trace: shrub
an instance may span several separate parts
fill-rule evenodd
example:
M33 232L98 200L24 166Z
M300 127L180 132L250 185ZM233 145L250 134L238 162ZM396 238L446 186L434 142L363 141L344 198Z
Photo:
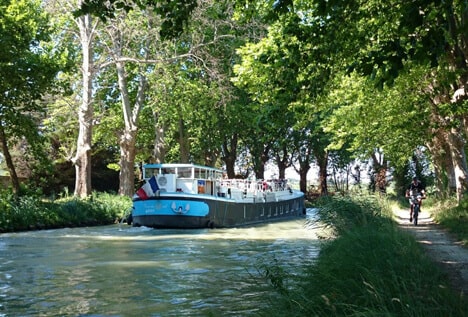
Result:
M123 197L116 195L94 193L90 198L82 199L75 197L67 197L52 201L48 201L34 195L26 195L18 197L13 196L10 192L5 191L0 193L0 232L6 232L39 229L53 228L112 224L125 214L131 206L131 200L127 197Z

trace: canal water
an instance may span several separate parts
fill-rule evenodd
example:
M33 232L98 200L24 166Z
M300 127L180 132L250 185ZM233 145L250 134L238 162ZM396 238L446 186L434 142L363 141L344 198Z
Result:
M274 294L265 277L265 267L279 264L286 273L296 275L301 274L303 265L317 257L319 245L315 230L309 226L305 218L245 228L188 230L161 230L145 228L134 228L125 224L99 227L75 228L4 234L0 234L0 317L5 316L256 316L263 308L268 306ZM310 209L307 216L312 217Z

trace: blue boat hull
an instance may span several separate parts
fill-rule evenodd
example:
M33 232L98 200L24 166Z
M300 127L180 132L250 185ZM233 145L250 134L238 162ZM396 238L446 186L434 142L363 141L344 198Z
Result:
M241 202L221 197L215 197L207 195L189 195L167 194L143 200L134 198L132 216L133 226L143 226L155 228L223 228L249 225L288 219L295 217L299 217L305 215L304 197L299 195L286 200L270 202L261 201Z

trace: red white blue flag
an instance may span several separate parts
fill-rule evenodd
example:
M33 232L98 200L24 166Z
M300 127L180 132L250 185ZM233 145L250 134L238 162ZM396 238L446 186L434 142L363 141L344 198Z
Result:
M153 197L155 194L159 189L155 176L152 176L141 188L137 190L136 194L140 199L145 200L149 198L149 197Z

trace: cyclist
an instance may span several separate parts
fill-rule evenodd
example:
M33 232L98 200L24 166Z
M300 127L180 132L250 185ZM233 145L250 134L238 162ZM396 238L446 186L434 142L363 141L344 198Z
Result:
M422 199L426 198L425 191L425 189L421 182L419 181L417 177L413 177L413 179L406 191L405 197L409 199L412 193L417 195L420 194L422 197ZM409 221L412 222L413 218L413 204L411 200L412 199L409 200L410 204L410 217ZM420 208L421 206L422 200L420 203Z

